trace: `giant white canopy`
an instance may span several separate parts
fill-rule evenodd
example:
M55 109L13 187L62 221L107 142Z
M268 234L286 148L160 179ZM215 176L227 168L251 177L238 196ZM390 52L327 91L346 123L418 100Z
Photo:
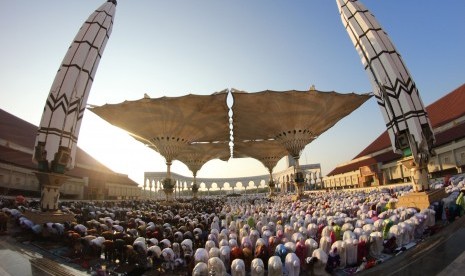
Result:
M232 107L234 157L250 157L260 160L270 171L281 158L289 154L295 157L299 156L304 147L343 118L349 114L372 96L368 94L343 94L335 92L307 91L266 91L249 93L232 89L234 103ZM128 132L133 137L159 152L169 164L174 159L185 163L195 175L203 164L210 160L219 158L226 161L229 157L230 127L227 102L227 90L208 95L189 95L178 97L144 98L136 101L127 101L117 104L108 104L98 107L91 107L90 110L108 122Z

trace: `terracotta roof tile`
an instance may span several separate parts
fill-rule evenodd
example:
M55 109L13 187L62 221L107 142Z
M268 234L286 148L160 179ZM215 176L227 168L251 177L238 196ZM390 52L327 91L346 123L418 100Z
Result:
M21 146L26 147L32 149L35 143L35 140L38 127L23 120L1 109L0 110L0 138L9 141L11 141Z
M9 164L16 165L23 168L34 169L38 166L32 162L31 154L30 154L23 152L10 148L4 146L0 146L0 162Z
M386 163L400 158L402 156L398 154L397 154L392 151L390 151L382 154L355 162L347 164L347 165L337 167L327 175L335 175L344 173L352 171L359 170L360 167L372 165L378 163Z

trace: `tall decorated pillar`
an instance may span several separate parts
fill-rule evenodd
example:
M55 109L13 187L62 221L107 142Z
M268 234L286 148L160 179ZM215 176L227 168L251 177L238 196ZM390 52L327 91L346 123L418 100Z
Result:
M116 4L116 0L110 0L103 4L89 16L78 32L66 54L54 80L44 108L36 139L33 159L38 165L37 177L41 187L41 212L54 213L54 221L69 220L66 216L61 219L57 216L60 188L66 180L65 172L74 168L78 137L82 120L90 91L101 57L112 30ZM30 218L38 222L42 220L38 217Z
M310 131L305 131L301 132L293 131L292 130L291 135L285 135L279 134L274 138L282 144L289 154L288 158L291 159L288 161L293 161L294 173L294 177L293 182L295 186L296 194L297 198L300 198L304 196L304 190L305 180L304 175L300 167L299 162L300 155L305 146L309 143L315 138Z
M170 167L171 169L172 162L171 160L167 160L166 162L167 168L167 177L162 181L163 189L163 190L165 194L166 201L170 202L174 201L173 193L175 186L175 181L171 176L171 172Z
M152 179L148 179L148 185L145 185L147 183L144 183L144 187L144 188L148 187L147 188L145 191L145 197L149 199L151 198L152 192L152 181L153 181Z
M276 184L273 179L272 170L269 170L270 176L269 183L268 181L269 191L269 196L275 196L276 194Z
M197 183L196 176L198 174L194 173L193 176L194 180L193 178L193 183L191 189L192 193L192 197L195 199L199 198L198 197L198 193L199 187Z
M342 22L349 36L359 55L373 87L373 92L385 121L393 151L403 155L403 163L411 172L412 183L416 192L429 190L428 173L428 161L433 154L433 146L435 139L428 115L421 99L418 89L403 60L390 39L371 12L358 0L336 0L339 10Z
M317 173L315 172L314 171L313 176L314 186L316 190L319 189L317 182L318 176L317 178Z

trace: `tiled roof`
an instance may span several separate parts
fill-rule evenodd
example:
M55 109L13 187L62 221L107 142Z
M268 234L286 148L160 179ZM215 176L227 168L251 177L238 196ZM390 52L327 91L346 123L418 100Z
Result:
M336 167L329 175L335 175L353 171L359 170L360 167L367 166L374 164L381 163L386 163L400 158L402 156L399 154L397 154L392 151L391 151L384 153L371 157L355 162L353 162L343 166Z
M38 127L11 114L0 109L0 139L3 139L19 145L28 149L33 150L37 133ZM76 154L76 159L78 163L80 163L97 168L100 170L108 172L112 172L112 171L100 163L78 147ZM37 166L33 166L34 169Z
M451 128L439 133L435 134L435 140L436 138L435 146L437 147L448 143L455 140L465 137L465 123L461 123Z
M0 146L0 162L18 166L23 168L34 169L38 166L32 162L32 158L31 154L30 154L10 148L4 146Z
M32 149L34 147L36 135L38 127L23 120L1 109L0 110L0 138L7 141L11 141L18 145Z
M11 114L1 109L0 110L0 138L30 150L31 153L35 144L35 140L38 127ZM125 175L116 173L111 170L96 160L84 151L78 147L76 154L76 167L65 174L80 178L87 176L91 181L103 178L113 182L133 186L139 185L130 179ZM0 146L0 162L11 164L25 168L35 170L38 166L32 162L32 154L5 146ZM86 168L94 168L93 170Z
M445 96L441 98L427 107L427 111L430 116L430 120L433 128L439 127L456 119L465 115L465 83L459 87Z
M430 105L426 107L433 129L439 127L465 115L465 83L459 87ZM366 156L387 148L391 148L391 145L388 133L385 131L369 145L356 156L353 160ZM448 130L435 134L436 141L435 146L439 146L459 138L465 137L465 124L460 124ZM337 167L327 175L329 176L351 171L358 162L357 162ZM368 162L370 164L376 163L377 161L370 163L367 160L364 164ZM397 158L401 158L399 154Z

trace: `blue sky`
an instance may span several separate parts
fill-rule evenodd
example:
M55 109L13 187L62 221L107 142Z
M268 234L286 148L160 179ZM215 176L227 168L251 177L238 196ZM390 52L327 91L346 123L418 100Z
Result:
M297 0L293 1L273 0L245 0L227 1L223 0L169 1L149 0L143 1L119 0L113 30L97 72L88 103L98 105L142 98L145 92L152 97L177 96L188 94L210 94L230 87L251 92L266 90L307 90L313 83L320 91L328 91L365 93L372 90L368 77L339 17L336 0ZM105 1L101 0L64 1L60 0L26 1L0 0L0 29L3 36L0 45L0 108L36 125L39 124L44 104L56 73L69 46L82 24L92 12ZM428 105L465 82L465 1L449 0L438 1L364 0L364 4L374 14L397 48L416 83L424 103ZM86 110L78 143L80 147L113 170L126 174L141 185L144 171L162 171L166 169L163 158L90 112ZM336 165L349 161L385 130L384 122L375 100L371 99L305 148L301 157L300 164L320 163L324 174L332 170ZM198 172L198 177L228 177L266 174L267 170L259 161L251 160L210 161ZM190 171L181 162L174 162L172 171L190 176ZM279 162L277 170L284 168L284 162Z

